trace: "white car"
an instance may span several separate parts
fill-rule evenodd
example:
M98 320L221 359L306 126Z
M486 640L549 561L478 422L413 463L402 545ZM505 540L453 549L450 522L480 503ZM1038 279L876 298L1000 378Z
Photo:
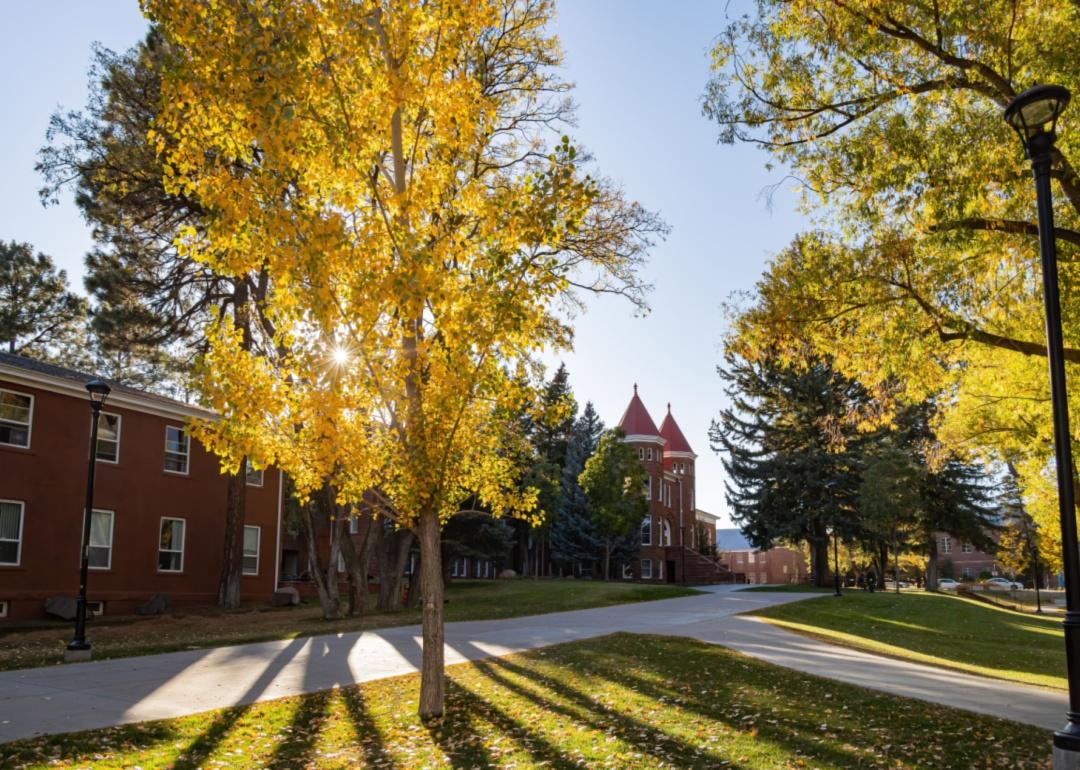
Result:
M947 578L938 579L938 588L942 590L956 590L960 584L955 580Z
M1023 585L1018 582L1009 580L1002 577L996 577L985 580L983 584L986 588L1002 590L1013 590L1022 589Z

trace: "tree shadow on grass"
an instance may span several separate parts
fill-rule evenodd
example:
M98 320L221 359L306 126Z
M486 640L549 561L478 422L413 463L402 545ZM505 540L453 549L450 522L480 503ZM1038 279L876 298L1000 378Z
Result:
M605 734L611 734L643 754L652 756L660 762L675 762L682 767L724 767L736 770L741 766L728 758L690 744L662 730L601 703L562 682L501 658L473 663L475 668L497 684L551 713L560 714L581 725ZM535 689L524 685L506 676L504 672L510 672L535 683ZM571 703L574 708L544 695L544 691L552 693Z
M366 764L381 768L398 768L397 764L386 748L379 730L367 707L364 695L360 687L355 686L341 689L341 693L349 718L352 723Z
M313 755L318 737L327 718L329 703L334 691L324 691L301 696L285 731L286 735L275 747L273 755L267 762L266 767L281 768L307 767Z

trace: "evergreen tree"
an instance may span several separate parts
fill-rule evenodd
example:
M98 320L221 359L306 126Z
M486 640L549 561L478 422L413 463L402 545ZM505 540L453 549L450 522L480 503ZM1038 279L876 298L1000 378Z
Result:
M732 518L755 547L766 549L779 542L810 544L812 572L817 585L825 585L828 568L828 530L833 529L848 540L864 535L856 512L862 445L868 437L859 431L859 419L872 405L870 396L859 383L837 374L827 362L819 360L800 366L784 363L775 357L747 360L729 351L725 366L718 369L731 403L712 424L709 432L713 450L724 455L723 462L727 474L726 491Z
M586 462L596 449L603 430L603 425L592 404L588 401L581 416L575 421L570 439L567 446L566 459L562 469L561 490L561 506L557 517L550 528L550 539L553 559L565 569L569 567L573 574L580 575L587 564L590 568L600 559L603 549L603 542L589 515L587 499L578 479Z
M69 290L65 271L56 269L52 259L43 253L34 254L31 244L0 241L0 297L4 298L0 310L0 350L43 360L55 360L63 364L72 349L79 348L87 321L87 303Z

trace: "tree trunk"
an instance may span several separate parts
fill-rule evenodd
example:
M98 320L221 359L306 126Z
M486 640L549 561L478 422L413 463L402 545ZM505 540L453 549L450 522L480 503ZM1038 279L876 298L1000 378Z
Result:
M878 545L879 554L878 561L879 569L876 570L877 574L877 588L881 590L885 590L885 577L888 572L889 559L888 557L889 545L883 542Z
M224 554L219 584L218 605L227 609L237 609L240 605L243 562L243 548L244 518L246 507L246 458L241 462L241 472L227 475L227 497L224 539Z
M829 543L822 527L822 532L814 534L810 541L811 555L811 563L814 575L814 585L818 587L826 587L829 573Z
M610 578L610 558L612 547L610 539L605 540L605 545L603 565L603 580L607 582Z
M301 507L301 517L307 546L312 577L315 582L324 619L331 620L343 617L336 573L336 556L338 551L336 545L332 543L328 563L323 560L318 547L319 522L324 521L329 525L329 519L324 509L318 505L315 499Z
M422 632L423 638L421 672L421 687L418 714L423 721L442 717L444 707L444 649L443 600L444 594L441 563L441 543L440 524L437 512L430 509L419 512L418 531L421 559L420 565L422 598Z
M900 591L899 583L900 581L899 574L900 576L899 559L899 542L894 538L893 542L894 560L894 588L897 595Z
M380 586L378 608L382 611L396 611L401 610L404 578L404 565L413 541L413 535L408 529L398 529L384 537L380 570Z
M341 553L347 569L349 581L348 610L348 616L356 616L361 615L367 610L369 589L368 582L372 541L371 532L376 523L373 515L364 534L361 546L357 549L346 523L340 545Z
M934 592L938 591L938 556L936 539L932 536L927 550L926 590Z

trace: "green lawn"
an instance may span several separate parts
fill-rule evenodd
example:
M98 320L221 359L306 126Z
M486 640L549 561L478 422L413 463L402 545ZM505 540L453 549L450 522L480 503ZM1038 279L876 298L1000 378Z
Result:
M226 612L218 611L179 611L152 618L97 618L87 626L95 659L111 658L377 628L420 623L420 610L407 609L392 613L371 612L361 617L325 622L316 604L297 607ZM679 597L699 592L682 586L576 580L454 580L447 590L446 621L495 619ZM64 648L71 636L70 623L35 629L0 631L0 671L61 663Z
M682 639L621 634L448 668L448 715L437 724L425 725L414 716L419 683L416 675L177 719L0 745L0 763L15 767L168 768L497 768L735 768L742 770L777 768L1045 768L1049 763L1050 733L1039 729L895 697L778 668L719 647Z
M806 584L791 584L789 585L757 585L742 589L743 591L754 592L799 593L833 593L835 589L832 587L818 587Z
M1061 689L1066 689L1063 633L1059 619L1035 617L948 595L937 595L919 592L889 593L846 592L842 598L828 596L759 610L752 613L791 630L863 650L981 675Z

